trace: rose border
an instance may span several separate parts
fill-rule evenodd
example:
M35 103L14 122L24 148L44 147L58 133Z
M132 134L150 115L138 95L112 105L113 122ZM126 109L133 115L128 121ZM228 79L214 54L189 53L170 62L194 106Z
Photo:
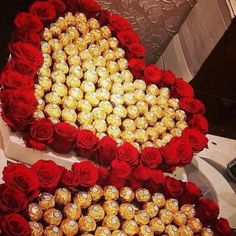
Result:
M137 166L139 162L143 165L150 167L143 157L144 153L147 155L154 155L160 162L150 169L159 169L166 172L172 172L176 166L182 166L191 162L194 153L201 151L207 144L207 139L205 135L208 129L208 125L206 119L202 116L205 111L205 107L199 100L195 99L192 87L182 79L178 78L170 71L161 70L155 65L145 65L143 58L145 55L145 49L141 44L138 36L132 29L131 25L125 18L106 9L101 9L100 5L94 0L89 1L81 0L75 3L65 3L60 0L49 0L43 2L37 1L32 4L27 13L20 13L16 16L15 25L16 26L12 41L14 42L26 42L31 45L39 47L38 39L41 37L43 28L47 26L61 15L68 11L75 12L80 11L85 13L88 18L93 17L97 18L102 25L108 25L114 35L118 37L128 30L130 33L137 35L137 40L128 46L126 41L122 46L125 50L129 61L129 68L135 77L135 79L143 79L147 83L155 83L160 87L164 86L169 88L173 97L180 99L180 108L186 112L189 127L185 129L180 138L173 138L164 148L144 148L140 155L131 144L126 143L118 147L113 143L116 141L106 138L113 145L112 148L113 159L116 159L127 162L130 167ZM101 165L111 165L112 169L112 164L106 160L102 161L104 156L108 159L104 143L104 138L99 141L97 137L91 132L84 130L75 130L75 128L62 122L52 126L48 124L47 119L36 120L32 117L37 104L32 97L31 102L31 109L25 120L25 116L17 123L19 116L18 111L13 111L9 101L10 97L27 99L29 93L34 96L34 87L30 91L21 87L9 88L2 83L2 74L1 81L2 87L1 96L2 118L12 130L19 131L27 142L27 146L41 150L45 150L47 144L58 153L67 153L74 149L83 158L92 158ZM52 130L54 139L38 140L32 137L32 127L39 125L40 121L45 126ZM17 65L13 64L20 60L13 53L12 56L1 73L3 74L8 70ZM32 81L37 81L36 71L42 66L36 62L29 67L33 70ZM22 20L22 14L31 19L33 25L28 24L19 22L20 14ZM84 136L93 140L92 146L84 148L83 141ZM67 150L60 150L60 138L68 145ZM131 160L126 160L122 157L131 152L136 157ZM64 130L72 134L69 138ZM184 153L188 147L188 154ZM108 156L112 150L108 150ZM184 151L178 151L183 148ZM17 118L13 115L17 115ZM119 158L120 154L122 158Z

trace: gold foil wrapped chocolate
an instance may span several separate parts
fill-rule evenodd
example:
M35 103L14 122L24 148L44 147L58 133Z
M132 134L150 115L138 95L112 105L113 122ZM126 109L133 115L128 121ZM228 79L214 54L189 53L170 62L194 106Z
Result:
M93 201L96 202L100 200L103 195L103 190L99 185L95 185L89 189L89 193L91 196Z
M202 224L198 218L190 218L192 219L188 219L187 224L192 230L194 233L198 233L200 232L202 228Z
M179 227L179 236L194 236L194 234L190 227L186 225L183 225Z
M110 230L115 230L119 229L120 225L120 222L119 218L115 215L108 215L104 217L102 224L103 227L107 227Z
M127 220L123 222L122 227L123 231L128 235L134 235L138 233L139 232L139 228L137 224L134 220Z
M214 235L213 231L209 228L204 228L206 227L202 228L201 233L200 231L200 236L213 236Z
M73 203L69 203L65 205L64 210L65 211L63 211L67 218L74 220L78 220L80 217L82 213L81 208L77 205Z
M55 195L55 200L57 204L62 205L66 205L66 204L71 202L71 193L68 189L64 188L60 188L56 190Z
M160 208L164 206L165 206L165 202L166 202L165 196L161 193L154 193L152 196L152 201L157 204L158 207Z
M106 186L104 189L104 196L106 200L114 200L114 201L118 199L119 197L119 192L116 187L112 186Z
M171 224L173 220L173 213L170 211L166 209L161 209L159 213L159 215L161 219L164 223L165 224Z
M171 198L167 200L166 199L165 207L166 209L172 212L174 212L178 211L179 207L178 202L176 199Z
M31 221L30 223L29 221L29 225L31 230L31 236L42 236L44 231L42 224L35 221Z
M145 225L149 223L150 217L148 213L147 214L146 210L139 210L135 212L134 219L135 220L137 224L141 225Z
M69 236L73 236L77 234L79 229L78 223L74 220L70 219L64 219L61 224L60 227L60 228L64 234L65 235Z
M94 235L97 236L110 236L111 235L111 231L106 227L98 227L96 230Z
M139 188L141 189L136 190L135 195L135 199L136 197L137 201L142 202L148 202L150 200L151 196L151 195L148 189L143 188Z
M96 205L91 205L88 209L88 216L90 216L96 221L100 221L104 218L105 214L105 212L102 207L98 204L94 204Z
M61 222L63 217L60 211L54 208L51 208L47 210L44 213L44 214L43 218L46 223L53 225L59 225Z
M48 210L46 209L53 208L55 205L55 198L52 194L48 193L41 193L39 196L38 200L39 206L44 210Z
M157 215L159 211L158 205L155 203L151 201L149 202L147 202L143 207L145 211L146 209L146 211L150 217L150 218L154 218L156 215L157 217Z
M181 226L186 224L187 223L187 219L186 215L182 212L181 211L177 211L175 212L174 213L174 222L177 226Z
M60 229L60 228L54 225L50 225L46 227L44 231L44 236L63 236L63 233Z
M163 221L159 218L154 218L152 219L151 219L149 224L151 229L152 229L153 232L159 234L165 231L165 225Z
M43 216L43 210L41 206L36 203L31 203L30 205L29 203L28 210L28 214L31 220L34 221L39 221Z
M135 215L135 210L133 205L128 203L122 203L120 206L119 212L121 217L124 219L129 220L133 219Z
M138 235L141 236L154 236L154 233L151 228L147 225L141 225L139 231Z
M196 214L195 210L193 206L189 204L183 204L185 205L181 206L180 210L185 214L188 219L194 218L194 217Z
M169 225L166 226L165 233L169 236L179 236L179 232L177 227L174 225L169 224Z
M88 232L95 231L96 227L96 223L94 219L92 217L88 216L82 216L79 220L78 222L79 226L79 230L82 232Z
M128 187L123 187L121 188L119 194L120 192L120 197L123 202L127 202L128 203L132 202L135 196L135 195L132 189Z
M92 201L92 198L90 194L86 192L79 192L75 194L74 199L74 203L76 204L83 209L86 208L87 208L91 205Z
M103 203L103 208L106 214L109 215L117 215L119 211L119 206L117 202L112 200L108 200Z

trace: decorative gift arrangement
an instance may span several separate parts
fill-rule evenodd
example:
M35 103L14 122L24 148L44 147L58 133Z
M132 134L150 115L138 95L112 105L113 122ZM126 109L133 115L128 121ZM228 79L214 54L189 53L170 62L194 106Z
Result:
M13 236L13 235L22 236L35 235L33 236L88 235L105 236L114 235L118 236L133 235L149 236L154 235L185 236L191 236L195 235L204 236L226 236L233 235L230 228L227 220L222 218L217 219L219 212L219 208L215 202L202 196L201 190L194 184L190 182L185 183L171 177L167 177L157 192L142 188L133 189L125 186L119 189L111 185L107 185L100 176L95 181L94 173L97 167L85 169L80 166L83 162L74 164L71 171L59 166L52 161L39 161L29 168L23 164L10 164L3 170L3 180L6 182L0 186L0 209L1 213L0 224L2 235ZM102 180L103 186L98 185L94 182L100 183Z

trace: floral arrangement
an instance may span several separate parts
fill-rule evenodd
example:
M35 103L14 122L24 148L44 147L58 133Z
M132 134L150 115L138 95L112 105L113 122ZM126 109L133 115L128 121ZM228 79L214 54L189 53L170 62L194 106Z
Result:
M145 65L143 58L145 54L145 48L141 45L139 37L133 30L129 22L121 16L104 9L94 0L67 1L57 0L35 1L30 7L28 12L20 12L14 20L15 30L12 40L9 44L9 49L11 57L3 69L0 77L2 118L13 131L20 131L26 142L27 146L44 151L49 147L58 153L64 154L74 150L81 158L87 158L101 165L110 167L118 179L139 170L143 173L154 171L156 176L160 174L159 170L171 172L178 166L182 166L191 162L194 153L201 151L207 144L207 139L205 135L208 130L208 124L203 115L205 111L203 103L195 98L192 87L182 79L177 77L169 70L160 70L155 64ZM109 71L109 77L111 82L112 72L117 86L113 86L114 93L118 93L124 89L137 88L137 91L117 96L112 94L109 101L104 100L102 105L97 103L98 92L93 89L98 85L98 81L91 85L91 81L99 75L101 84L106 88L107 82L102 76ZM103 46L106 51L99 56L91 58L91 51L96 55ZM99 96L106 97L109 92L101 86ZM144 101L140 100L140 106L132 105L129 110L128 106L144 96ZM95 75L90 73L97 65L102 65L102 69L96 68ZM125 107L119 104L119 100L126 99ZM109 109L113 110L114 115L108 118ZM138 117L141 113L138 109L144 109L143 117ZM124 174L116 169L126 169ZM97 118L91 123L91 115ZM91 112L90 103L95 106ZM81 91L86 93L83 98ZM104 122L104 113L107 118ZM129 119L125 120L126 114ZM118 72L118 68L123 71Z
M171 177L166 177L163 183L153 189L124 187L119 188L109 185L99 173L97 168L87 161L73 164L72 170L67 170L52 161L39 161L29 167L20 163L12 163L5 167L3 173L4 183L0 185L0 225L1 235L11 236L44 235L75 235L79 232L82 235L153 235L157 233L161 235L202 235L229 236L233 235L227 220L219 217L219 208L215 202L202 196L202 191L192 182L183 182Z

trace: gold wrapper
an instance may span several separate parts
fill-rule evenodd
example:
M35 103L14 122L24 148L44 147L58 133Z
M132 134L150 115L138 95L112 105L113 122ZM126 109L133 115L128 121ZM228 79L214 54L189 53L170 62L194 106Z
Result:
M101 34L103 38L107 39L111 37L111 32L108 26L104 26L100 28Z
M104 196L106 200L114 200L114 201L118 199L119 197L119 192L116 187L112 186L106 186L104 189Z
M113 37L112 37L108 39L108 41L110 48L114 50L115 49L118 47L119 42L117 38Z
M51 77L54 82L59 83L64 83L66 81L66 77L64 73L63 72L59 70L56 70L52 72Z
M181 120L176 123L176 127L180 129L181 130L183 130L188 127L188 125L186 121L185 120Z
M138 129L143 129L143 130L147 128L148 126L148 124L145 118L143 117L137 117L135 120L135 124Z
M105 214L105 212L102 207L98 204L94 205L91 205L88 209L88 216L92 217L95 221L100 221L104 218Z
M54 85L53 83L52 90L52 91L56 92L59 96L63 97L67 95L68 90L66 86L62 83L55 83Z
M158 132L155 128L151 127L149 127L146 129L146 133L148 137L148 139L153 141L157 139L158 137Z
M166 202L165 197L162 193L154 193L152 197L152 201L157 204L158 207L160 208L164 207Z
M55 205L55 198L52 194L48 193L41 193L39 196L38 200L39 204L39 206L44 210L48 210L46 209L53 208Z
M82 216L79 220L78 225L79 223L79 230L83 232L88 232L95 231L96 227L96 223L94 219L92 217L88 216Z
M136 200L139 202L148 202L150 200L151 196L150 192L146 189L145 188L141 188L137 190L136 189L135 196Z
M103 208L107 216L108 215L117 215L119 211L119 206L117 202L112 200L107 200L109 201L105 201L103 204Z
M159 218L155 218L151 219L149 224L151 229L152 229L153 232L159 234L163 233L165 229L165 225L163 221Z
M47 28L45 28L43 33L42 38L43 39L47 41L51 39L53 36L51 31Z
M133 93L127 93L125 94L124 95L124 102L127 106L132 105L134 105L136 102L136 100Z
M152 106L156 104L156 96L155 96L151 94L146 94L145 97L145 103L146 101L148 105Z
M80 35L76 27L75 26L71 26L67 28L66 32L69 36L71 38L75 40L79 38Z
M82 213L81 210L81 208L77 205L73 203L69 203L65 205L64 210L64 214L65 214L67 218L74 220L78 220L80 217Z
M98 106L100 101L97 94L94 92L88 92L87 94L86 92L85 99L94 107Z
M120 58L117 63L118 63L119 68L122 72L122 70L126 70L128 67L128 61L124 58Z
M175 115L175 119L179 121L180 120L185 120L186 116L185 112L182 110L176 110Z
M126 82L132 82L133 80L133 74L128 70L124 70L120 72L122 73L121 74L122 80L124 80ZM133 86L135 90L137 87ZM141 90L143 90L142 88Z
M142 103L145 99L145 94L143 90L136 90L133 92L134 96L134 97L137 102L141 101Z
M127 112L126 108L122 105L118 105L114 107L113 113L118 116L122 118L126 118L127 114Z
M179 227L179 236L194 236L194 234L190 227L185 225L183 225Z
M94 64L96 67L101 68L105 68L106 64L106 61L103 56L99 55L99 56L93 58Z
M121 217L126 220L130 220L134 218L135 214L135 210L133 205L128 203L122 203L120 206L119 212Z
M76 87L80 87L81 83L80 79L75 75L71 74L72 75L67 76L66 81L67 87L70 88Z
M104 217L102 224L103 227L107 227L110 230L115 230L119 229L120 225L120 223L119 218L115 215L108 215Z
M63 236L63 232L56 226L54 225L50 225L46 227L44 231L44 236Z
M155 127L159 135L161 135L165 133L167 129L162 122L157 122L154 127Z
M81 66L81 59L79 55L71 55L73 56L69 56L68 59L68 63L71 67L73 65L76 66Z
M123 231L128 235L134 235L138 233L139 232L139 228L137 224L134 220L125 220L127 221L123 222L122 227Z
M159 216L164 223L164 224L168 225L166 224L171 224L173 220L173 213L170 211L166 209L161 209L159 213Z
M122 126L124 129L125 130L134 132L136 130L136 126L134 121L131 119L126 119L122 122Z
M181 206L181 211L186 215L188 219L194 218L194 217L196 214L195 210L193 206L189 204L183 204L185 205Z
M90 112L92 109L92 107L88 101L83 99L84 100L79 100L77 104L77 109L80 111L86 112Z
M145 225L149 223L150 218L149 215L146 210L139 210L135 212L134 219L135 220L137 224L141 225Z
M169 236L179 236L179 232L177 227L174 225L170 225L172 224L168 225L167 224L165 231L165 233Z
M154 126L156 124L157 120L157 118L154 112L150 111L147 112L146 113L145 111L144 116L147 121L149 125Z
M154 233L150 227L146 225L142 225L139 230L139 231L138 235L141 236L154 236Z
M31 203L30 205L29 203L28 210L28 214L31 220L34 221L39 221L43 216L43 210L41 206L40 206L36 203Z
M124 80L122 76L119 72L117 72L115 73L110 75L110 80L114 82L115 83L122 83Z
M135 196L133 190L131 188L127 187L123 187L121 188L119 194L120 192L120 197L123 202L127 202L128 203L132 202Z
M127 113L129 118L132 119L136 119L139 115L139 110L137 106L133 105L129 105L127 108Z
M214 235L213 231L209 228L202 228L201 233L200 231L200 236L213 236Z
M40 110L36 110L34 113L33 117L36 119L40 119L45 118L44 112Z
M62 101L61 100L60 96L55 92L51 92L47 94L46 93L45 100L48 104L49 103L56 104L56 105L60 105Z
M57 204L61 205L65 205L69 203L70 203L71 199L71 193L68 189L64 188L60 188L56 190L55 195L55 200Z
M148 113L148 106L146 102L142 101L138 101L136 104L136 106L138 110L139 114L141 114L141 115L146 113L147 111Z
M135 138L136 142L140 143L144 143L148 141L148 136L145 130L143 129L137 129L135 132Z
M135 80L133 84L134 84L135 89L139 89L145 91L146 91L146 83L142 80Z
M60 211L54 208L51 208L47 210L44 213L43 220L44 218L44 220L47 224L56 225L58 226L61 222L63 217Z
M74 220L70 219L64 219L61 224L60 227L60 228L64 234L65 235L69 236L73 236L77 234L79 229L78 223Z
M83 111L79 113L77 117L77 121L82 125L92 124L93 122L93 115L89 112L85 112Z
M124 93L124 88L122 84L118 83L113 83L111 90L111 93L116 94L118 94L123 95Z
M80 56L82 60L92 60L92 55L89 51L88 49L84 49L84 50L80 52Z
M106 132L107 128L107 125L105 120L103 119L97 119L93 122L92 126L93 125L95 129L98 133L102 133Z
M108 115L106 119L108 124L111 125L119 127L121 124L121 118L118 116L114 114L109 114L111 115Z
M51 54L52 50L51 46L48 42L42 41L41 44L41 49L42 53L44 53ZM51 40L50 38L49 40Z
M41 98L44 96L44 90L39 84L35 84L35 92L34 92L36 97Z
M98 86L107 90L108 91L111 89L112 85L112 81L108 78L100 78L98 81Z
M80 79L85 75L83 73L83 69L78 65L72 65L69 69L69 73L76 76L79 80Z
M180 211L176 211L174 214L174 222L177 226L181 226L186 224L187 223L187 219L186 215L182 212Z
M87 43L83 38L79 37L80 38L76 39L76 42L75 42L78 47L80 51L81 52L83 51L87 49ZM82 57L81 58L81 53L80 52L80 55L81 59L85 60L84 59L86 58L86 54L88 55L86 51L85 55L84 53ZM89 52L89 57L91 60L91 56Z
M80 88L74 87L75 88L71 88L68 93L69 95L73 97L78 101L82 99L83 99L83 95L84 95L82 90Z
M135 90L134 86L132 82L128 82L124 81L123 84L124 91L127 93L134 92L135 94L135 91L140 91L144 94L145 93L141 90ZM139 100L140 97L137 96L137 98L135 95L135 99L138 100ZM140 96L140 94L138 95ZM141 96L142 98L142 95Z
M181 130L177 128L174 128L170 130L171 135L175 137L180 137L182 134L182 130Z
M31 230L31 236L42 236L44 231L42 224L39 223L35 221L31 221L30 223L29 221L29 225Z
M154 218L156 215L157 217L157 215L159 211L158 205L155 203L151 201L149 203L148 201L145 205L144 203L143 209L146 210L146 211L150 217L150 218Z
M85 60L87 61L83 61L82 66L83 70L86 71L86 69L88 73L92 73L91 72L95 74L95 70L96 68L94 63L93 60ZM91 78L85 74L84 77L88 80ZM95 82L97 81L92 80Z
M66 16L64 17L68 24L69 25L75 25L76 24L76 20L75 16L72 16L74 15L70 12L68 12L64 15Z
M110 96L110 92L103 88L98 88L96 91L97 94L99 99L102 101L107 100L109 100Z
M50 54L44 53L43 56L43 65L48 66L46 67L50 67L52 64L52 58Z
M156 97L158 94L159 96L159 90L157 86L158 85L152 84L150 85L148 85L146 89L146 92L149 94L151 94Z
M120 230L114 230L111 235L114 236L126 236L127 235L124 231Z
M43 77L39 77L39 84L42 88L43 90L48 91L51 89L52 83L52 82L48 77L44 76Z
M165 207L166 209L172 212L175 212L179 210L179 205L177 200L172 198L167 200L166 199Z
M106 227L98 227L96 230L94 235L97 236L110 236L111 235L111 231Z
M59 41L58 39L53 38L48 41L48 42L51 47L51 48L53 51L57 51L62 50L62 46Z
M109 125L111 126L108 126L107 130L107 134L111 137L115 139L119 138L121 135L121 131L119 127L114 125Z
M115 58L118 59L123 58L125 56L125 52L124 49L120 48L118 48L114 50L115 54Z
M37 98L38 106L37 104L37 109L40 110L44 110L45 105L45 101L41 98Z
M70 96L67 96L63 98L62 101L63 108L68 108L73 109L73 110L77 108L77 101L74 97Z
M54 23L55 24L51 24L49 29L52 33L53 36L59 36L61 33L61 29L58 25Z
M87 18L85 14L80 12L77 12L75 15L76 24L78 24L82 22L85 23L87 23Z
M90 194L86 192L79 192L75 194L74 199L74 203L76 204L83 209L87 208L91 205L92 201L92 198Z
M199 233L202 229L202 224L198 218L190 218L192 219L188 219L187 224L192 230L194 233Z
M77 114L74 109L68 108L67 107L63 109L62 112L61 116L62 120L66 122L75 123L77 119Z
M61 110L59 106L55 104L49 104L45 107L44 111L47 115L48 116L54 118L60 118L61 114Z

